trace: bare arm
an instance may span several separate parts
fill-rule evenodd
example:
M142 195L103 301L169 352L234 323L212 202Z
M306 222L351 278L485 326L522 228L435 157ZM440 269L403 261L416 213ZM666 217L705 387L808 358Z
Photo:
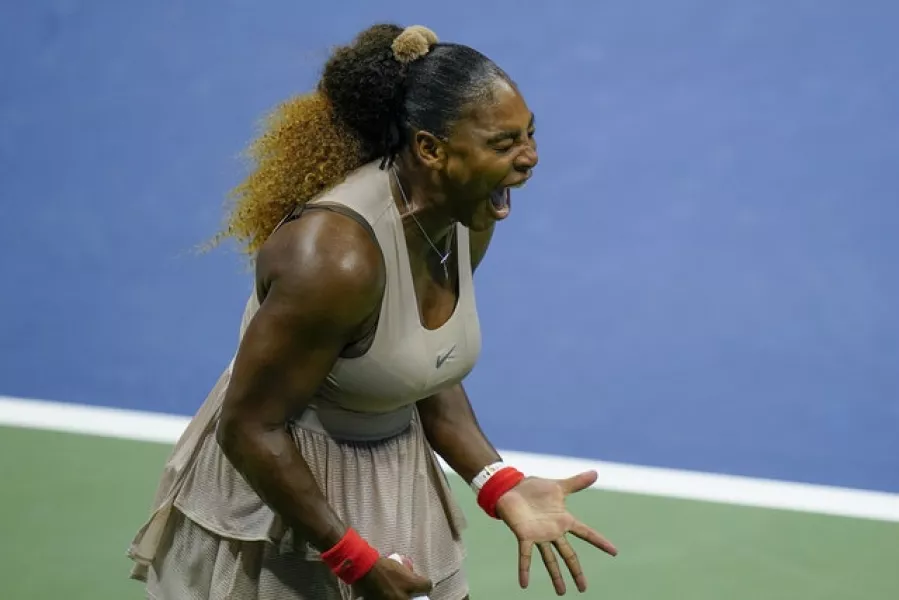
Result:
M300 414L331 369L342 348L358 334L360 325L376 308L383 288L383 268L378 251L364 230L345 216L322 212L312 213L283 227L261 252L258 263L259 280L267 291L259 309L246 332L237 355L217 434L218 440L226 456L260 496L291 527L303 534L320 551L331 547L340 540L347 528L322 495L308 466L285 427L289 417Z
M458 384L418 402L420 417L425 434L433 449L446 461L448 465L468 483L473 479L484 466L500 460L500 456L481 430L463 386Z
M417 402L423 428L427 439L436 452L446 461L448 465L468 483L472 480L484 466L500 460L500 456L489 441L478 423L468 397L461 383ZM489 230L482 232L470 231L470 251L473 270L477 268L485 254L493 233L493 226Z

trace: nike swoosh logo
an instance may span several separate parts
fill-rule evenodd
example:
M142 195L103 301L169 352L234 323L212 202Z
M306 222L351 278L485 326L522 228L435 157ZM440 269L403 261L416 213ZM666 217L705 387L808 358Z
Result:
M438 355L436 362L436 368L440 368L449 358L455 350L456 346L457 345L453 345L447 352L442 355Z

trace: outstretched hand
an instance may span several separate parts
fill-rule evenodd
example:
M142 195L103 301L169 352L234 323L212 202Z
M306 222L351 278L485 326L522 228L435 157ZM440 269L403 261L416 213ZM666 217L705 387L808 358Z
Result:
M567 496L588 488L597 480L597 472L588 471L566 479L559 480L528 477L501 497L496 506L497 514L509 527L518 539L519 547L519 582L522 588L528 587L533 546L536 544L557 593L562 596L567 589L553 549L561 556L572 576L579 591L586 591L587 583L576 553L566 537L570 533L612 556L617 555L617 550L613 544L596 531L578 520L566 510L565 501Z

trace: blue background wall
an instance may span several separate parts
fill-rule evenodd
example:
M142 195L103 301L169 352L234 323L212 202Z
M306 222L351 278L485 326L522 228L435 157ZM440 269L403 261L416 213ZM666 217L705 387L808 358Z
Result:
M238 155L254 134L257 120L278 101L312 87L329 45L343 42L376 20L428 24L444 39L470 43L492 56L517 78L538 117L542 163L532 184L517 196L513 218L503 223L477 283L485 340L483 360L467 385L483 422L498 446L648 464L899 491L899 61L899 4L887 0L718 2L713 0L523 3L510 0L447 3L379 2L91 2L36 0L0 5L0 199L2 206L0 394L191 414L234 351L239 316L251 283L243 262L230 246L201 257L191 252L220 226L225 193L243 174Z

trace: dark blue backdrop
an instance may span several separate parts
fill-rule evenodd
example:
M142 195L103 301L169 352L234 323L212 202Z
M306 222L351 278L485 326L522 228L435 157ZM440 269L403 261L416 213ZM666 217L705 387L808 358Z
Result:
M538 117L542 162L534 182L517 197L513 218L503 224L477 282L485 341L483 359L468 385L482 420L498 446L650 464L899 491L899 161L899 3L771 0L723 3L712 0L573 2L374 2L91 2L35 0L0 6L0 162L2 311L0 393L190 414L234 351L239 315L251 284L243 263L230 247L202 257L191 252L220 226L225 193L243 174L238 158L263 114L281 99L312 86L327 49L378 19L430 25L445 39L470 43L497 59L520 83Z

